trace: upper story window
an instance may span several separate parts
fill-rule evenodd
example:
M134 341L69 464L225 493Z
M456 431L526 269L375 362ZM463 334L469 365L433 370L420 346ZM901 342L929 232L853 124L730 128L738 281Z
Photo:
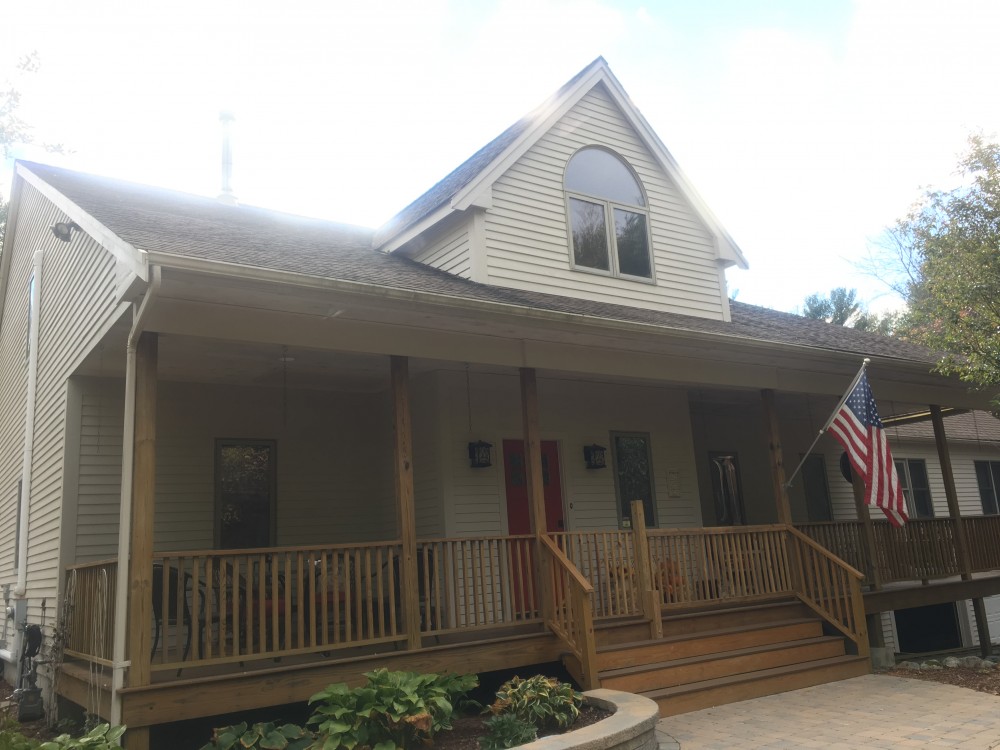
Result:
M653 279L648 226L648 209L641 184L631 169L620 157L602 148L587 147L580 150L570 159L565 176L565 189L567 193L573 267L649 281Z
M933 518L934 514L925 459L896 459L894 463L900 482L903 495L908 507L911 518Z

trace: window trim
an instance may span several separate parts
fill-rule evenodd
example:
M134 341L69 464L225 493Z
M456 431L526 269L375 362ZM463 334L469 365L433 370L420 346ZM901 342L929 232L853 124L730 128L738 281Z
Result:
M656 285L656 269L654 258L648 197L643 183L629 162L612 149L597 145L588 145L576 150L566 162L563 177L563 187L567 229L570 269L602 276L652 285ZM566 185L566 173L572 160L581 152L588 149L604 151L618 160L629 172L635 180L646 206L637 206L570 189ZM605 270L577 264L575 260L571 202L573 198L586 202L603 206L605 218L605 237L609 258L609 269ZM617 234L614 230L615 222L615 208L643 215L645 220L646 247L650 271L650 277L637 276L620 272L620 261L617 243Z

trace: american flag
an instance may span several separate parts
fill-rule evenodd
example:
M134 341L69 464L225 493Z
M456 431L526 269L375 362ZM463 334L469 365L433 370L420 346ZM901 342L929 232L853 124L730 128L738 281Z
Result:
M866 374L863 370L855 385L833 417L828 427L846 451L853 469L864 478L866 487L866 502L868 506L881 508L890 522L898 528L907 520L907 512L901 487L884 430Z

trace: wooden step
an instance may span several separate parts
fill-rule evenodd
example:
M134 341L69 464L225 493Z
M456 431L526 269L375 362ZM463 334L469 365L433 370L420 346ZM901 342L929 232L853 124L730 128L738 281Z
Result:
M642 693L659 704L661 717L671 716L711 707L869 674L871 670L869 658L849 655L806 662L650 691Z
M736 607L704 611L690 611L667 615L663 620L663 631L665 635L676 635L741 626L815 617L814 613L807 605L796 599L788 599L754 606Z
M816 619L800 619L775 623L729 628L706 632L666 637L660 640L617 644L600 648L597 655L597 666L600 671L730 651L774 643L814 638L822 635L822 623Z
M804 618L813 616L812 611L799 600L786 598L778 601L742 606L705 605L681 610L674 609L667 612L662 619L663 633L668 636L702 632L745 625ZM595 635L598 647L646 640L649 636L649 623L643 618L608 619L595 623Z
M844 638L833 636L821 636L790 642L781 642L718 653L610 670L600 673L601 687L637 693L767 669L845 655Z

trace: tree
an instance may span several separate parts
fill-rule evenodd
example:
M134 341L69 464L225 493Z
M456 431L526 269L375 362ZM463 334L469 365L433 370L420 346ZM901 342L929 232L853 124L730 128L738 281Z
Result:
M847 325L861 310L861 305L856 299L857 293L855 289L848 289L841 287L832 290L827 298L817 293L808 296L804 302L803 315L808 318L821 320L838 325Z
M14 81L6 81L0 91L0 149L5 160L13 157L16 146L30 143L34 141L31 126L21 119L18 112L21 102L21 95ZM40 64L38 54L34 52L20 59L16 70L21 73L32 74L39 70ZM7 215L7 203L0 192L0 247L2 244ZM44 144L47 150L60 153L64 150L60 144Z
M969 138L969 150L958 163L967 183L951 191L929 191L904 219L899 221L892 232L894 240L913 262L913 279L908 286L910 338L946 353L937 365L940 371L956 375L978 386L1000 385L1000 145L989 142L980 135Z

